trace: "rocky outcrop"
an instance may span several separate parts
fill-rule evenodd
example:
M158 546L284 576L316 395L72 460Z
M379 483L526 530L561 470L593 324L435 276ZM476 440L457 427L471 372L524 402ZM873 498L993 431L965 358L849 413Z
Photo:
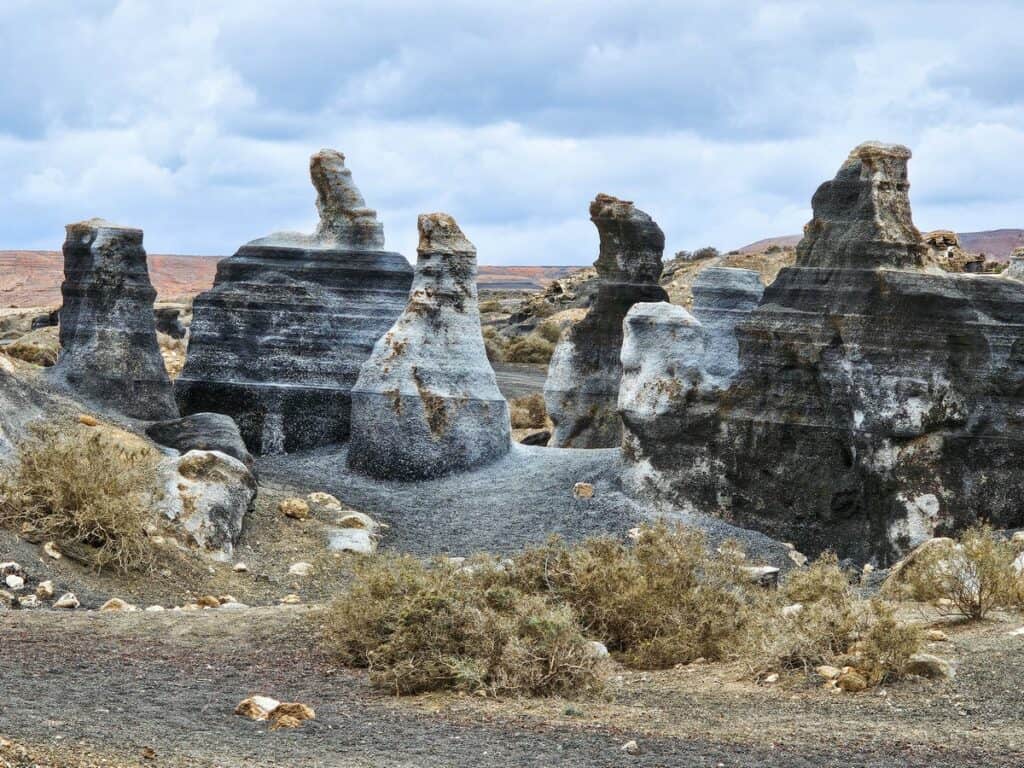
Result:
M591 218L598 230L600 241L599 255L595 265L598 277L597 292L588 314L561 339L551 359L545 391L545 401L554 426L551 446L560 447L596 448L617 446L621 440L621 425L616 408L622 369L619 361L623 335L622 324L628 310L637 302L667 301L667 295L657 282L661 274L664 234L654 221L631 203L600 193L590 205Z
M692 286L693 303L691 312L700 321L703 331L707 372L723 380L731 379L738 367L738 343L736 337L736 328L760 302L764 289L759 273L753 270L721 267L713 267L702 271Z
M1024 281L1024 247L1015 249L1009 259L1008 265L1002 273L1005 277L1021 281Z
M209 552L217 559L226 560L230 558L242 534L247 516L253 505L257 491L256 481L247 467L240 460L218 451L190 450L182 456L166 460L160 471L165 478L165 494L160 504L163 514L181 528L191 544Z
M927 272L923 267L928 248L911 220L906 147L868 143L854 149L833 180L820 186L812 201L814 215L799 246L796 265L782 270L753 311L736 324L737 366L732 376L715 382L706 360L694 366L694 344L679 341L670 309L646 342L627 343L655 361L627 377L631 391L653 392L638 406L623 387L624 452L631 484L639 493L693 510L712 513L795 544L809 555L830 548L842 556L888 563L919 542L982 518L1004 526L1022 525L1024 517L1015 500L1024 490L1018 469L1024 449L1024 284L995 276ZM671 359L659 362L657 348Z
M142 230L115 225L99 219L67 225L63 249L65 279L61 287L63 303L60 313L60 357L50 373L56 380L87 400L131 417L149 420L177 417L173 392L158 346L153 314L156 293L149 279Z
M449 215L436 213L420 215L418 257L412 288L404 313L376 344L352 391L352 427L348 463L354 469L380 478L406 480L432 478L490 463L511 450L509 410L487 359L480 324L476 284L476 250Z
M224 414L210 413L197 413L183 418L158 422L148 425L145 431L147 436L159 445L172 448L183 454L193 450L221 452L242 462L251 470L255 464L253 458L246 448L237 426L232 418Z
M309 165L321 218L316 234L278 233L249 243L219 264L214 287L195 299L186 366L174 385L183 413L220 412L234 417L251 452L265 454L288 452L341 441L349 434L350 390L374 344L402 312L413 271L402 255L384 250L383 228L354 185L341 153L323 149L312 157Z
M959 272L978 273L984 271L985 259L984 255L969 253L963 250L959 236L955 232L947 230L937 230L923 234L923 239L928 249L925 256L925 265L937 267L949 272Z

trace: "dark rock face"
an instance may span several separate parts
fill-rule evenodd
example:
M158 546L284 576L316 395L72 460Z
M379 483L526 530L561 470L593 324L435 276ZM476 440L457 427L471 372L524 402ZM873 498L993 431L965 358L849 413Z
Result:
M631 389L622 401L628 481L639 493L725 518L793 543L809 555L830 547L842 557L888 562L927 537L953 531L982 517L1007 528L1024 524L1019 498L1024 489L1019 470L1024 441L1024 284L987 275L925 273L921 263L927 247L910 219L906 148L871 143L855 148L833 181L824 183L813 196L814 219L806 226L795 267L783 269L756 309L736 324L737 368L731 376L715 376L707 359L679 340L669 323L626 345L645 348L648 365L633 361ZM666 360L649 362L660 346Z
M597 293L587 314L559 343L552 357L545 389L546 406L554 425L551 445L555 447L596 448L614 447L621 442L621 423L616 409L621 373L620 354L623 336L622 324L627 311L637 302L668 301L668 295L657 283L661 274L664 234L654 221L630 202L599 194L590 205L590 216L598 230L600 241L599 255L595 265L598 276Z
M197 413L183 418L156 422L146 427L146 435L160 445L172 448L184 454L191 450L218 451L239 460L252 470L254 465L253 457L247 449L237 426L232 418L224 414L212 413Z
M154 310L155 323L157 331L165 334L175 339L184 339L187 333L187 328L181 321L181 310L176 307L159 307Z
M280 233L254 241L219 263L214 288L195 298L187 362L175 386L183 413L220 412L234 417L251 452L265 454L288 452L346 440L349 434L350 390L374 344L402 312L411 281L413 269L401 254L383 251L383 231L374 211L366 208L340 153L325 149L311 157L310 168L321 218L317 234Z
M437 213L420 215L418 258L414 280L405 311L375 346L352 390L352 428L348 464L354 469L379 478L405 480L432 478L488 464L506 454L512 445L508 405L500 391L487 358L481 330L476 287L476 250L449 215Z
M59 322L59 314L60 310L56 309L48 313L34 317L31 322L31 330L37 330L42 328L58 326Z
M67 225L67 236L63 247L65 279L61 286L63 303L60 313L60 342L62 349L58 362L51 370L52 377L84 398L133 418L149 420L170 418L178 416L172 388L159 349L153 315L153 305L156 293L149 279L142 230L115 225L98 219Z

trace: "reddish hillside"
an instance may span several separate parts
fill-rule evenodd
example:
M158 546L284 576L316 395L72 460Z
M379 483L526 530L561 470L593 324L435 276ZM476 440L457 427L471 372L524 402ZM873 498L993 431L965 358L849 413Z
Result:
M997 230L959 233L962 249L972 253L982 253L994 260L1007 260L1015 247L1024 247L1024 229L1001 229ZM781 247L798 245L801 235L787 235L763 239L737 249L742 253L761 253L774 244Z
M57 306L61 303L60 286L63 279L62 257L60 253L49 251L0 251L0 307L34 307ZM162 301L197 294L213 285L217 262L224 257L149 254L148 258L151 278ZM479 271L479 286L484 289L538 291L554 280L576 271L580 267L542 266L480 266Z

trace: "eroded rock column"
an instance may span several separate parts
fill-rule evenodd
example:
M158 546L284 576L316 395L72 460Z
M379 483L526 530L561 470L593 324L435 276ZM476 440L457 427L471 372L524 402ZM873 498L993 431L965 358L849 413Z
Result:
M661 274L664 234L651 217L628 202L600 193L590 205L590 215L599 233L600 249L596 265L599 281L596 297L588 313L559 343L552 357L545 387L545 400L554 428L550 445L557 447L598 448L619 446L622 434L621 424L616 408L622 371L620 359L623 336L622 324L627 312L637 302L668 301L668 295L657 283Z
M508 406L499 389L487 358L481 331L476 288L476 250L449 215L436 213L420 215L418 223L420 239L414 280L405 311L377 343L352 390L352 425L348 464L355 469L379 478L405 480L431 478L488 464L511 450Z
M61 354L50 374L85 399L130 417L147 420L167 419L178 416L173 391L158 345L153 310L156 294L149 277L142 230L116 225L98 218L68 225L63 248L65 279L61 287L63 303L60 313L60 332Z

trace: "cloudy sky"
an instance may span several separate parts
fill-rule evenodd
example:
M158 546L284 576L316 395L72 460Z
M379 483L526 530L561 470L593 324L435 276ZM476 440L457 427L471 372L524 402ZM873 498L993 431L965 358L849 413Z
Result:
M414 256L416 213L441 209L455 215L487 264L583 264L596 256L596 235L587 217L588 202L598 191L633 200L662 224L670 251L712 244L726 250L766 236L801 231L815 186L832 176L851 147L870 138L910 145L912 197L918 227L969 230L1024 226L1024 2L792 2L541 0L350 0L159 0L0 0L0 49L5 64L0 82L0 248L59 248L65 223L95 215L144 228L150 252L228 254L247 240L281 229L312 230L316 220L306 158L319 147L341 148L369 205L378 209L390 247Z

